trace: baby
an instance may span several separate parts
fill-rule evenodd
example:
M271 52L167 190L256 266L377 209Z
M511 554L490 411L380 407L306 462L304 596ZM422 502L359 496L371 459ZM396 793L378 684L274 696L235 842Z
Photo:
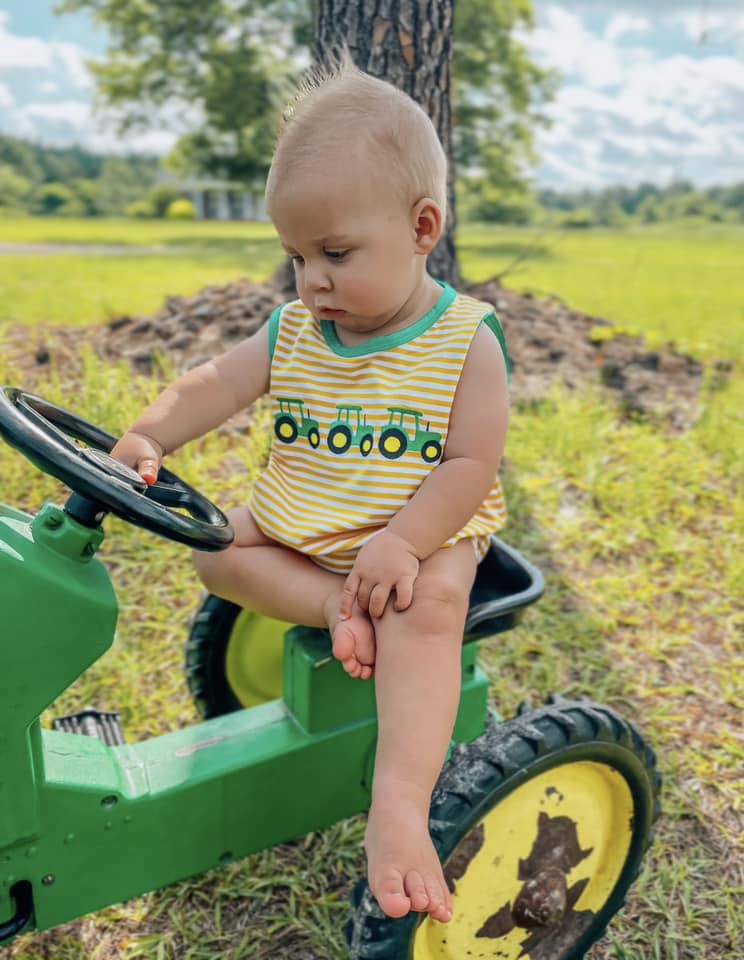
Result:
M394 918L419 910L444 923L452 917L452 899L428 831L429 800L448 750L459 700L461 644L471 585L491 534L504 526L505 510L498 475L509 412L504 336L491 307L460 293L426 273L427 258L441 237L446 209L446 159L430 119L407 95L345 63L333 72L308 80L285 117L266 185L267 209L294 267L299 298L277 309L260 331L221 356L186 373L160 395L115 446L113 453L153 483L163 456L217 426L267 392L271 397L275 433L269 464L256 483L248 504L230 512L236 540L224 553L193 555L197 571L210 592L277 619L330 629L334 655L353 678L375 677L379 727L372 797L365 840L370 887L384 912Z

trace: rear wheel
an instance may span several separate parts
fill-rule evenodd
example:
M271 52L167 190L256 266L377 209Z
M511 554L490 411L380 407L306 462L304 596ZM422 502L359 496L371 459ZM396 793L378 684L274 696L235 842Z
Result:
M611 917L622 907L627 890L640 868L659 809L659 780L653 752L634 727L610 709L587 701L567 701L554 697L545 707L529 711L504 724L492 724L482 738L456 747L433 794L429 825L454 901L453 920L444 926L416 914L391 921L380 910L365 882L354 891L355 910L347 929L351 960L516 960L579 960L604 932Z
M189 688L202 715L208 719L281 697L282 693L283 647L284 635L291 624L269 618L209 594L194 618L186 649L186 675Z

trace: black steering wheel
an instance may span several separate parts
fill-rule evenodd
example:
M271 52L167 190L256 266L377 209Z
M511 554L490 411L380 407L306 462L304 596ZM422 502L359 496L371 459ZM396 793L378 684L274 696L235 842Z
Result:
M0 387L0 435L40 469L62 481L74 492L64 509L75 518L89 526L98 526L105 515L110 512L133 524L194 548L207 551L218 551L229 546L235 536L226 516L210 501L170 471L161 466L156 484L150 486L132 469L109 455L117 438L73 413L30 393L10 387ZM82 441L89 446L80 446L75 440Z

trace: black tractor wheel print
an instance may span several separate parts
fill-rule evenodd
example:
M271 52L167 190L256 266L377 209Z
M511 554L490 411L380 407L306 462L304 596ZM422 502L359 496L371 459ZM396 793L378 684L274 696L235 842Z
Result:
M379 441L379 449L381 454L388 459L398 459L407 450L408 441L404 431L394 427L385 430L382 434Z
M427 441L422 448L421 455L424 461L428 463L432 463L440 458L442 451L441 444L435 441Z
M320 442L320 436L319 432L317 428L314 427L309 430L307 435L310 446L314 449L318 447Z
M331 429L327 439L328 446L332 453L339 455L345 453L350 447L352 440L352 434L347 426L337 425Z
M289 416L285 415L277 418L274 428L275 435L282 443L290 443L294 442L298 435L298 428L293 418Z
M363 457L367 457L370 453L373 447L373 443L372 436L365 436L360 443L360 451Z

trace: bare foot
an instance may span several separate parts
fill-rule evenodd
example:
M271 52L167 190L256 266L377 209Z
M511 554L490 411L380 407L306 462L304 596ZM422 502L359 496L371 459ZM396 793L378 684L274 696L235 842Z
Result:
M373 676L376 650L374 627L368 615L355 602L350 619L340 619L340 593L338 597L330 597L326 605L328 624L333 644L333 654L341 663L347 673L354 678L369 679Z
M432 918L441 922L448 922L452 915L452 900L439 860L428 831L428 816L420 801L413 800L402 795L374 801L369 813L365 840L368 862L368 876L370 887L382 910L390 917L397 918L407 915L411 910L428 913Z

